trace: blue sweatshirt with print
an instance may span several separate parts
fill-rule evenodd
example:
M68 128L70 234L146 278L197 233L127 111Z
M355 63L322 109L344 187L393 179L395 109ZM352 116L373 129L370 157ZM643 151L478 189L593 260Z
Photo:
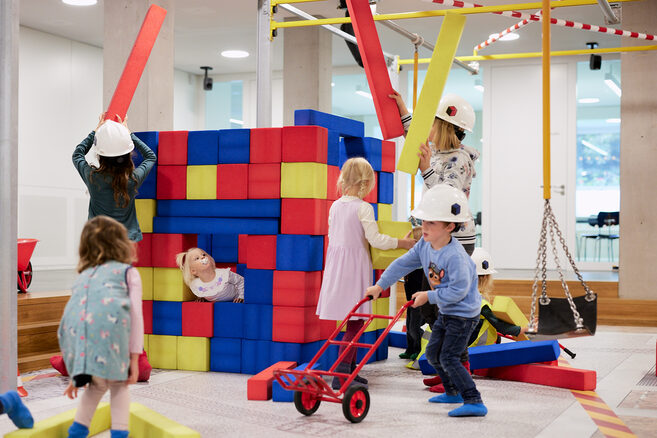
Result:
M481 309L481 296L478 290L478 281L475 264L467 254L459 241L452 237L450 242L438 250L433 249L431 244L422 239L416 243L413 248L393 262L385 271L376 284L385 290L405 275L418 268L422 268L429 279L429 271L439 274L442 270L444 274L438 285L433 282L434 288L428 292L428 298L430 303L438 305L440 313L447 315L471 318L479 316Z

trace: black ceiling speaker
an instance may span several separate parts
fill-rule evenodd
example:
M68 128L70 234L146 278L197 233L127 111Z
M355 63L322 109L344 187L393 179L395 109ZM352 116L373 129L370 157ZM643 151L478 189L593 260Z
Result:
M601 69L601 65L602 57L599 55L595 54L591 54L590 57L589 66L590 70L599 70ZM594 49L598 46L598 42L589 42L585 44L590 48L588 49Z
M213 80L212 78L208 76L208 70L212 70L214 68L207 66L206 66L199 67L205 71L203 82L203 89L208 91L213 89Z
M348 48L357 64L361 67L363 67L363 62L357 45L349 41L345 41ZM351 23L342 23L339 28L344 32L349 34L355 37L353 26ZM345 17L350 17L349 12L346 4L346 0L339 0L339 4L338 9L345 9Z

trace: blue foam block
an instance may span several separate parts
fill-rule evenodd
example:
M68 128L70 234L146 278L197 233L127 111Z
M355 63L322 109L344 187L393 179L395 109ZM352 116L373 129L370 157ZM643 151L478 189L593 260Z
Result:
M236 273L241 276L244 277L246 272L247 266L246 264L237 264L236 267Z
M212 235L210 234L198 234L197 239L197 244L198 248L202 249L208 253L208 254L212 254Z
M153 218L153 228L155 233L207 234L247 234L268 235L277 234L279 229L279 220L275 219L261 218L248 218L244 219L230 218L209 218L187 217L164 217L158 216ZM321 262L320 267L316 269L307 269L310 270L321 270Z
M324 236L297 235L281 234L277 236L276 261L276 269L287 271L322 271ZM260 233L264 235L269 233Z
M243 304L244 308L244 332L243 337L247 339L256 340L264 340L271 341L272 337L273 310L273 306L261 304Z
M364 332L359 339L358 343L372 344L376 341L377 337L377 331ZM365 356L369 350L365 348L359 348L357 355L357 361L361 361ZM370 358L366 363L371 363L377 361L377 356L376 351Z
M390 331L388 336L389 340L389 345L393 347L402 348L407 349L407 338L406 333L398 331Z
M251 200L158 200L157 207L157 216L190 217L242 218L279 218L281 214L281 203L280 199L255 199Z
M275 363L283 361L293 361L297 363L301 362L301 358L302 344L298 343L278 342L272 342L271 347L270 356L271 354L271 362Z
M365 157L375 171L381 171L382 161L382 145L380 139L369 137L345 137L342 143L344 150L341 146L340 157L340 168L348 158L359 157Z
M272 401L277 402L293 402L294 396L294 391L284 389L278 382L275 378L272 384ZM304 371L309 364L307 363L303 363L300 365L293 369L298 370ZM315 364L311 369L318 369L318 364Z
M255 269L247 269L244 276L245 282L244 302L250 304L264 304L271 305L272 303L273 291L273 270Z
M250 129L226 129L219 131L219 146L218 161L220 164L241 163L249 163L250 151Z
M339 166L340 160L339 162L340 140L340 134L336 131L329 129L327 137L327 165Z
M214 337L210 339L210 370L217 372L228 372L239 373L241 372L242 344L242 340L238 339L222 338Z
M152 322L153 334L158 335L182 336L182 302L158 301L153 301Z
M271 341L243 339L242 342L241 369L241 373L246 374L257 374L271 365L270 355Z
M382 341L379 347L377 348L375 356L377 361L387 360L388 356L389 336L386 336ZM381 337L385 329L377 329L376 334L377 338Z
M212 245L211 254L216 262L227 263L236 263L238 260L238 234L212 234Z
M425 354L423 354L419 357L418 362L421 371L423 375L432 375L437 373L435 369L429 364L427 359L426 358Z
M141 132L134 132L133 134L137 137L143 142L157 155L158 151L158 147L159 133L156 131L145 131ZM134 166L137 167L143 162L143 157L136 147L132 155Z
M317 361L317 369L324 370L328 370L335 362L337 360L339 348L337 345L330 345L327 349ZM326 342L323 340L301 344L301 357L300 362L310 362Z
M392 204L394 200L394 174L387 172L379 172L378 183L378 202L386 204Z
M558 359L561 351L557 340L547 340L545 341L530 341L508 342L497 344L473 347L469 348L470 364L470 369L481 369L523 364L542 362L549 362Z
M214 165L218 164L219 136L219 131L215 130L207 130L203 131L188 131L187 148L187 165Z
M142 184L137 190L136 199L157 199L157 165L155 165L145 179Z
M337 131L341 136L347 136L364 137L364 123L359 121L354 120L310 109L295 110L294 117L294 122L295 126L304 125L312 125L321 126L331 130Z
M244 335L244 312L245 306L243 303L221 302L215 302L213 310L213 329L215 337L226 338L242 338Z
M370 205L372 205L374 213L375 219L375 221L378 220L378 205L375 203L370 203Z

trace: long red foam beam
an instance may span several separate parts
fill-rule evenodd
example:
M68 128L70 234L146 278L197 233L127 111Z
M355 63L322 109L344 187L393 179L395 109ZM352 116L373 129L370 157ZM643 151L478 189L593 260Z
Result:
M161 7L156 5L151 5L148 10L136 39L121 76L115 90L106 113L105 119L110 119L118 122L117 115L124 120L142 74L165 18L167 11Z
M360 53L382 133L384 139L390 139L398 137L404 134L403 128L395 101L388 96L394 92L391 84L388 71L378 35L369 4L368 0L347 0L347 5L352 22Z

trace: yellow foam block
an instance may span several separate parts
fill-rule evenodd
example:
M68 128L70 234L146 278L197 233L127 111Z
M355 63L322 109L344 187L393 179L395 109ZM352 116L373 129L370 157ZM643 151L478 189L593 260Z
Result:
M500 296L495 296L491 309L496 317L508 323L523 327L528 327L528 320L524 314L510 297ZM529 338L522 333L516 338L519 340L528 340Z
M417 173L419 162L418 152L421 142L425 142L434 120L436 111L462 34L466 19L465 15L452 14L448 13L444 18L435 46L437 50L434 49L417 104L414 110L413 117L397 166L398 170L414 175Z
M195 166L187 166L187 199L217 199L217 165L197 165Z
M147 357L149 354L149 334L144 334L144 350L146 351Z
M131 403L130 408L130 438L200 438L201 434L186 426L180 424L138 403Z
M320 163L281 163L281 198L306 198L327 199L327 165Z
M191 301L197 298L195 296L183 281L182 272L179 268L167 268L155 267L153 270L153 300L162 301Z
M197 337L177 337L177 368L181 370L200 371L210 371L210 342L209 338Z
M374 314L381 315L389 315L389 304L390 298L386 297L384 298L380 298L374 301ZM390 320L386 319L377 319L372 323L376 324L376 330L387 328L388 324L389 324Z
M140 275L142 284L142 300L153 300L153 267L136 267Z
M378 220L385 221L392 221L392 204L378 204Z
M371 247L371 254L373 266L374 269L385 269L396 259L407 252L407 250L403 249L382 250ZM380 221L377 222L380 233L398 238L402 238L413 228L409 222Z
M141 231L145 233L153 233L153 219L156 215L156 199L135 199L135 206L137 218Z
M21 429L4 435L5 438L64 438L68 437L68 429L72 423L77 409L72 409L36 423L32 429ZM98 405L91 422L89 429L89 437L109 429L111 425L110 410L109 402L103 402Z
M149 335L149 351L148 356L150 364L153 368L168 369L177 369L177 336L159 335Z

